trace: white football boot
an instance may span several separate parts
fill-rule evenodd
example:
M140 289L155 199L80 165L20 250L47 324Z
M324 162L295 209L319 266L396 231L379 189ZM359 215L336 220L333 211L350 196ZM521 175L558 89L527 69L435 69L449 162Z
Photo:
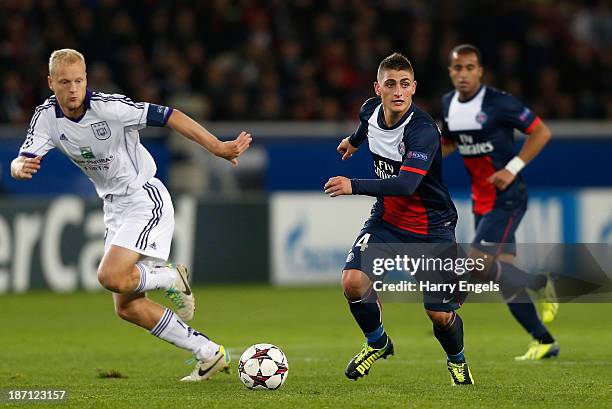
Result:
M229 353L221 344L218 350L214 356L208 360L198 360L198 361L193 371L187 376L186 376L180 380L184 382L195 382L209 379L216 373L222 371L229 374L229 368L231 360Z

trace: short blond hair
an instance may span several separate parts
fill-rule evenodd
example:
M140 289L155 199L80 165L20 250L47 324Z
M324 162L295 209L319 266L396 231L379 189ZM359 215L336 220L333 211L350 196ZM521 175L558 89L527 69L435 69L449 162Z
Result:
M53 51L49 59L49 73L52 74L55 69L58 65L71 64L81 62L85 65L85 59L83 55L79 52L73 49L66 48Z

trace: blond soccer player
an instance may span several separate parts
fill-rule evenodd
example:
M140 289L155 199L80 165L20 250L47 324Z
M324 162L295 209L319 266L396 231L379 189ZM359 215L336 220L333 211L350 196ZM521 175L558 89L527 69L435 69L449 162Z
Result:
M18 156L11 162L11 175L18 180L29 180L40 170L42 157L53 148L57 148L82 170L93 183L104 204L105 238L105 253L97 270L100 284L112 292L116 314L123 319L146 329L154 336L192 352L197 360L196 368L182 381L198 381L210 378L215 373L229 367L230 357L225 349L185 323L193 318L195 307L194 297L190 287L186 267L168 262L174 227L174 212L171 198L164 184L155 177L156 165L153 158L140 142L138 130L148 126L168 126L211 153L236 165L237 159L249 146L252 140L250 133L243 132L234 140L223 143L203 127L179 110L146 102L134 102L124 95L88 91L85 59L81 53L72 49L55 50L50 56L48 84L54 94L35 110ZM173 304L174 312L148 299L145 292L162 289Z

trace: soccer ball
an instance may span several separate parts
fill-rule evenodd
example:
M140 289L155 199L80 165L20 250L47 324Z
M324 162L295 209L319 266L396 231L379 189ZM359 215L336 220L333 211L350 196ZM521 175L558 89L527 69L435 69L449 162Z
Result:
M289 368L287 358L281 349L271 344L262 343L253 345L244 351L238 364L238 374L240 379L245 386L250 389L263 389L272 390L277 389L282 386L287 377Z

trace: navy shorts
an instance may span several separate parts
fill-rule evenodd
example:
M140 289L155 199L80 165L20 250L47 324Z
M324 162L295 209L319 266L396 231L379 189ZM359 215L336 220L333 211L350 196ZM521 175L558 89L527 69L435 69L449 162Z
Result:
M475 215L475 227L476 231L473 246L484 252L495 256L504 253L516 255L516 245L515 232L519 225L526 211L526 202L525 204L513 209L495 208L489 212L483 215Z
M410 257L419 258L425 251L428 257L455 258L460 250L455 241L454 229L450 229L442 234L434 236L414 233L397 228L382 220L375 218L370 218L365 224L349 252L345 265L344 270L354 269L362 271L374 282L383 280L384 276L376 275L366 261L362 264L362 259L372 255L367 255L368 247L376 249L376 257L394 258L398 255L406 254L406 244L412 244L416 246L410 246L411 251ZM465 300L467 293L458 291L458 285L454 291L443 290L439 291L423 291L423 298L425 309L435 311L449 312L458 309ZM417 282L426 281L441 283L457 283L461 279L467 279L466 275L460 276L452 272L429 271L425 272L417 272L414 277Z

